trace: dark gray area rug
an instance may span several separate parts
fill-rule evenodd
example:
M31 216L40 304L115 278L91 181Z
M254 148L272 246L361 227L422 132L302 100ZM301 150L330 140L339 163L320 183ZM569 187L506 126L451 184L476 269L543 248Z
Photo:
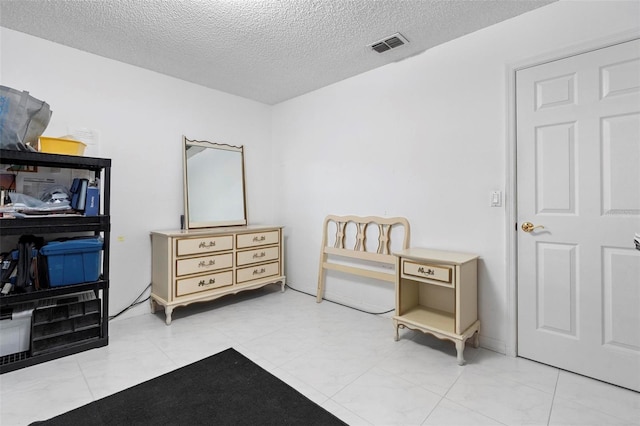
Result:
M32 423L32 425L115 425L303 425L346 425L342 421L312 401L235 350L231 348L222 352L112 395L93 402L48 420Z

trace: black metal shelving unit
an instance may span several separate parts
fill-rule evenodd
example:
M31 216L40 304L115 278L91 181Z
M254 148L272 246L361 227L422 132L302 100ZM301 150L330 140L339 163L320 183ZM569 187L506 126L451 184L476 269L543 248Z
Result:
M101 299L101 320L99 337L61 346L42 354L32 355L28 352L9 355L0 358L0 374L84 351L90 349L108 345L109 268L110 234L110 199L111 163L110 159L7 150L0 150L0 163L2 164L88 170L93 172L95 178L102 180L101 215L89 217L84 216L17 218L0 218L0 237L27 234L61 234L87 232L92 232L96 235L102 235L104 242L102 261L102 274L98 281L40 290L28 293L0 296L0 307L17 304L74 293L91 290Z

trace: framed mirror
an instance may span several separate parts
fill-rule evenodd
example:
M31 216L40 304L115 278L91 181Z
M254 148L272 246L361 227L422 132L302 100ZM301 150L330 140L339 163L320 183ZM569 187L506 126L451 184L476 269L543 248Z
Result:
M240 225L247 225L244 171L244 155L243 146L239 147L205 141L190 140L183 136L184 203L185 209L185 229Z

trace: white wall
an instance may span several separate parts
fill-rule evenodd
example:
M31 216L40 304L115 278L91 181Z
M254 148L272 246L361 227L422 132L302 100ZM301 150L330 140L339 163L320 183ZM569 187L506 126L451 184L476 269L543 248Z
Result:
M570 46L640 28L640 2L559 2L434 48L412 58L380 68L275 106L273 116L273 144L279 156L276 180L279 184L279 221L285 225L287 278L291 286L315 294L322 222L327 214L406 216L411 224L411 245L472 252L481 255L479 270L479 308L481 323L481 342L485 346L504 352L507 338L508 300L506 215L504 208L490 207L490 190L507 190L507 70L509 65ZM346 282L336 273L327 279L326 298L377 311L393 308L393 289L391 285Z
M134 300L150 282L151 262L149 231L157 229L176 229L180 227L179 217L183 211L182 166L182 134L192 139L212 140L246 147L246 154L249 220L254 223L270 223L274 221L273 188L271 168L270 106L205 88L176 79L70 48L1 27L0 32L0 84L28 91L34 96L49 103L54 113L45 135L60 136L68 133L68 126L89 128L99 131L100 156L112 158L112 217L110 314L115 314ZM135 311L148 312L148 305Z
M504 352L507 329L506 219L505 209L489 207L489 191L506 189L507 103L507 65L581 43L640 28L640 2L567 2L553 4L427 51L412 58L355 77L272 107L253 102L8 30L0 27L0 83L28 91L51 104L54 113L47 135L66 135L69 125L99 130L101 155L113 159L111 294L111 313L115 313L135 298L150 281L149 230L177 228L182 210L181 135L245 146L249 220L253 223L276 223L285 225L286 274L290 285L315 294L322 221L327 214L406 216L411 222L412 245L480 253L480 311L483 345ZM394 304L392 287L387 284L350 283L330 274L326 296L372 310L389 310Z

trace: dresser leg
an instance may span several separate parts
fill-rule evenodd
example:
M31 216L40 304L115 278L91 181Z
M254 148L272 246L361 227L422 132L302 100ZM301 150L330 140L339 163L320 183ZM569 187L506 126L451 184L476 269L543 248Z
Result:
M395 335L394 339L396 342L399 341L399 325L397 321L395 320L393 321L395 330Z
M466 364L466 362L464 359L464 350L465 342L462 340L456 340L455 343L457 354L457 358L458 364L462 366Z
M476 331L474 334L472 342L472 346L477 349L479 346L479 331Z
M166 319L165 321L166 325L170 325L172 320L172 315L173 307L171 306L165 306L165 311Z
M155 313L157 308L157 304L153 298L151 298L150 301L150 311L152 314Z

